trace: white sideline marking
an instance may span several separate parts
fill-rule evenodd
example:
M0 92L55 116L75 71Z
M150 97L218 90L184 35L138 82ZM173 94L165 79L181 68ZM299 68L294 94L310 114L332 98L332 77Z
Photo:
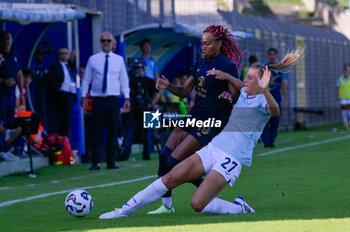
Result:
M32 187L39 186L37 184L25 184L25 187Z
M82 176L77 176L79 177L74 177L68 179L75 180L83 179L86 177Z
M263 153L255 155L255 157L265 156L281 152L292 150L296 149L303 148L316 145L328 143L332 142L346 139L350 138L350 135L347 136L330 139L325 140L311 143L300 145L289 147L279 149Z
M149 179L155 178L158 176L156 175L151 175L153 176L148 176L140 178L129 180L104 184L92 186L81 187L73 189L59 191L57 192L47 193L21 199L13 200L0 203L0 208L3 207L11 205L16 203L28 201L36 199L44 198L49 196L61 194L70 192L77 189L85 189L83 190L90 189L99 188L108 187L116 185L126 184Z
M53 184L59 183L62 181L57 180L53 180L49 182Z
M0 190L4 190L11 189L14 187L0 187Z

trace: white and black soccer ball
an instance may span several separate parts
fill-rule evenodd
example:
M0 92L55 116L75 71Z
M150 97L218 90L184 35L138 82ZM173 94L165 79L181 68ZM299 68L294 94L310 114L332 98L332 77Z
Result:
M67 211L71 216L78 217L83 217L87 215L92 211L93 205L93 201L91 196L87 191L81 190L75 190L68 194L65 200L65 207Z

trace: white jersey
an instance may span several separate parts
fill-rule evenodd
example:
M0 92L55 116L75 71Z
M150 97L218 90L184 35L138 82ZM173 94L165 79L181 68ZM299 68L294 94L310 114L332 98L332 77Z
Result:
M217 148L230 155L246 166L251 166L253 150L264 128L270 117L266 110L267 101L263 94L252 96L248 96L243 87L240 92L240 96L232 111L228 122L224 129L210 142Z

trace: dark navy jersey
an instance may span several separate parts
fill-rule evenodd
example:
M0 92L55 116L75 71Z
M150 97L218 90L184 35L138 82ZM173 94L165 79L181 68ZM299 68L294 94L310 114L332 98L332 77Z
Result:
M12 51L9 54L5 53L3 55L3 59L0 76L5 79L10 78L14 78L16 81L17 76L17 72L22 69L19 56L16 52ZM6 85L1 85L0 90L1 93L5 95L11 95L11 96L15 94L15 85L11 87L5 86Z
M232 76L238 78L238 74L236 66L233 62L231 62L225 55L221 54L210 60L203 58L199 59L194 65L190 75L195 77L196 85L195 83L196 89L195 105L194 107L203 109L205 111L222 111L231 110L232 104L228 100L222 99L218 99L218 97L222 92L227 91L229 92L228 85L229 81L218 80L212 75L207 75L207 71L215 69L228 73Z
M15 78L15 80L17 76L17 72L23 67L21 67L20 58L18 53L14 51L9 52L11 53L4 53L3 56L3 64L7 72L7 78Z
M271 71L272 79L273 79L272 82L269 87L270 91L271 94L279 105L281 105L282 97L281 91L282 83L283 80L287 80L288 79L288 75L285 72L269 70ZM268 62L266 62L262 64L264 65L268 65Z

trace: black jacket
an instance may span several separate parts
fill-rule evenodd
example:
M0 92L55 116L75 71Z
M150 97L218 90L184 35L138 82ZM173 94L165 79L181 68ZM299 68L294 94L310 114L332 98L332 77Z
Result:
M54 91L58 91L60 88L64 80L64 72L62 66L59 61L54 62L49 68L47 76L47 81L49 89ZM68 65L74 75L75 72L74 71L75 69L73 61L72 63L68 63Z

